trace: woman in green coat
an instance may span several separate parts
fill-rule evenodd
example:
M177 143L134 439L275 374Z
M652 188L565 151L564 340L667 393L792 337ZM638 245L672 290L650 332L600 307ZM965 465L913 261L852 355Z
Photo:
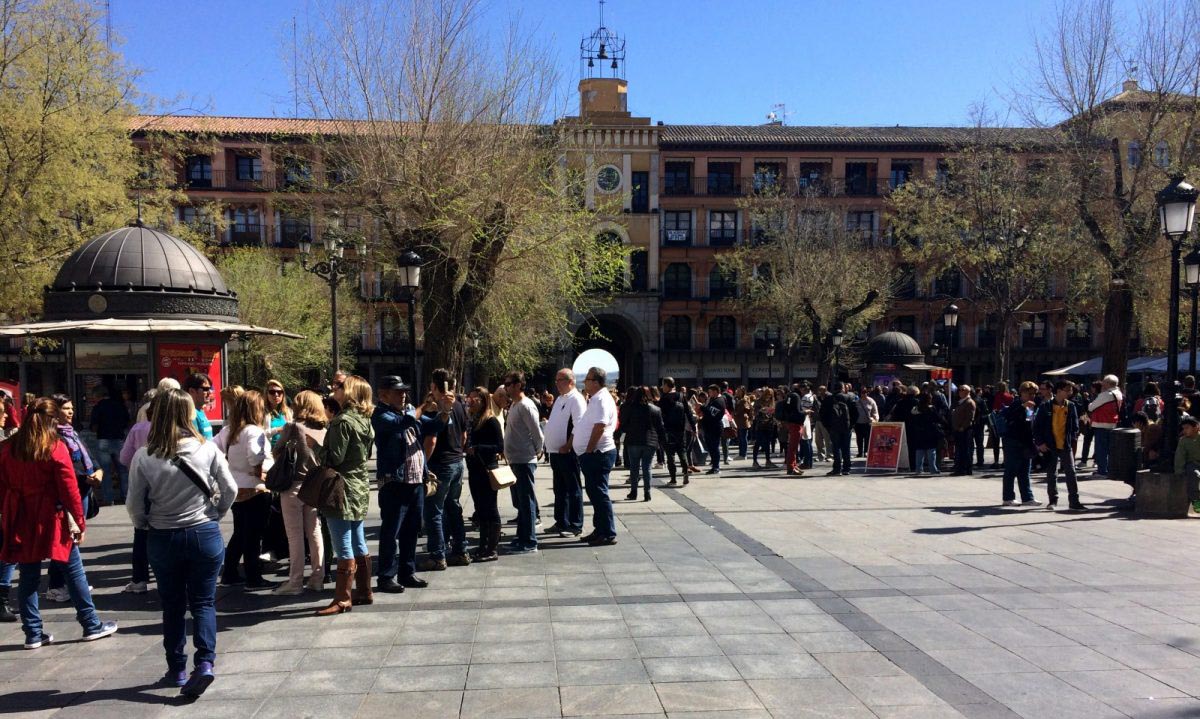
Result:
M334 615L349 611L352 605L371 604L373 600L371 585L372 571L364 530L364 521L369 507L369 483L367 463L375 436L369 420L373 411L372 393L369 383L359 376L348 376L333 395L343 410L329 423L324 444L313 448L321 464L337 471L345 480L345 503L340 514L324 514L329 530L333 552L338 562L334 602L318 611L317 615ZM352 581L356 590L351 594Z

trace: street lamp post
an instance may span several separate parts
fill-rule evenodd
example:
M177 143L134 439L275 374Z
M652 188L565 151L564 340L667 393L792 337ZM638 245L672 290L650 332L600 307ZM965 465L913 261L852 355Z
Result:
M330 378L340 369L340 355L337 311L337 291L343 280L360 271L365 265L368 250L365 240L361 235L351 235L343 233L339 214L331 213L328 225L322 237L324 248L324 256L311 265L312 239L307 233L299 241L301 265L303 269L325 280L330 289L332 349ZM355 247L356 257L352 259L344 257L345 249L351 246Z
M1171 183L1156 194L1161 230L1171 243L1170 298L1168 324L1167 384L1164 433L1165 443L1162 461L1164 466L1171 467L1178 438L1178 404L1176 386L1178 375L1178 363L1180 284L1180 260L1182 241L1190 233L1194 220L1196 203L1199 192L1177 175Z
M1194 247L1190 253L1183 258L1185 281L1190 290L1191 310L1189 340L1189 374L1196 375L1198 318L1197 314L1198 298L1200 294L1200 248Z
M776 350L774 342L768 344L766 352L768 360L768 376L766 384L768 387L772 386L773 376L773 360Z
M830 341L833 347L834 352L833 373L832 381L837 381L839 377L839 362L840 348L844 339L843 331L839 328L832 330L830 337Z
M420 383L417 362L417 354L415 332L415 306L416 294L419 288L421 267L424 260L412 250L408 250L399 257L400 284L405 290L408 315L408 325L410 345L410 365L413 378L414 396L423 397L423 387Z
M943 311L942 319L946 336L945 355L944 361L949 373L946 379L945 391L949 405L953 406L954 399L952 393L951 387L953 375L952 362L952 349L957 333L957 327L959 316L959 308L952 303L947 305Z

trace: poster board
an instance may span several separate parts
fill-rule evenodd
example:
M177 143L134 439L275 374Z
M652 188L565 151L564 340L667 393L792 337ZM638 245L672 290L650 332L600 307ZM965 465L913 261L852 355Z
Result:
M168 377L174 378L181 383L191 374L204 373L211 379L213 390L211 403L203 410L210 421L219 421L223 418L220 393L222 388L221 357L222 346L218 345L179 343L160 343L156 345L155 367L156 381Z
M904 422L880 422L872 425L867 452L866 467L867 472L878 471L896 472L902 469L909 469L907 441Z

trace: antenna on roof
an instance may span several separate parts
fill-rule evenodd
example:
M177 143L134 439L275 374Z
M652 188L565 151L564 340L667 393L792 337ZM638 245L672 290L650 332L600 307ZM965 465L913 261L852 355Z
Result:
M297 28L296 16L294 15L292 20L293 40L293 66L292 70L293 74L294 116L297 119L299 115L298 110L298 75L299 71L298 62L298 51Z
M771 111L767 113L766 117L768 125L785 125L789 114L784 103L777 103L772 106Z

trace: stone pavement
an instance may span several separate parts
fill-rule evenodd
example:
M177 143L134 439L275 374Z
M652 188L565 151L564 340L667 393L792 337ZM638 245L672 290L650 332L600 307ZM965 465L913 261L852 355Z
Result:
M737 462L717 479L702 475L686 489L657 491L651 503L617 501L620 544L596 549L555 537L543 541L541 552L429 575L431 588L377 597L377 604L328 620L310 616L329 596L277 597L221 589L218 680L200 702L188 706L154 683L163 671L155 594L126 596L129 527L122 510L105 508L89 528L85 559L103 616L121 620L119 635L91 645L79 642L71 611L54 604L46 613L49 629L65 643L22 652L18 625L0 625L0 714L66 717L432 717L900 717L1200 717L1200 711L1200 536L1189 520L1134 520L1116 510L1126 487L1106 480L1083 483L1084 514L999 506L999 477L823 477L822 467L800 479L749 471L747 462ZM547 467L538 473L542 504L549 500Z

